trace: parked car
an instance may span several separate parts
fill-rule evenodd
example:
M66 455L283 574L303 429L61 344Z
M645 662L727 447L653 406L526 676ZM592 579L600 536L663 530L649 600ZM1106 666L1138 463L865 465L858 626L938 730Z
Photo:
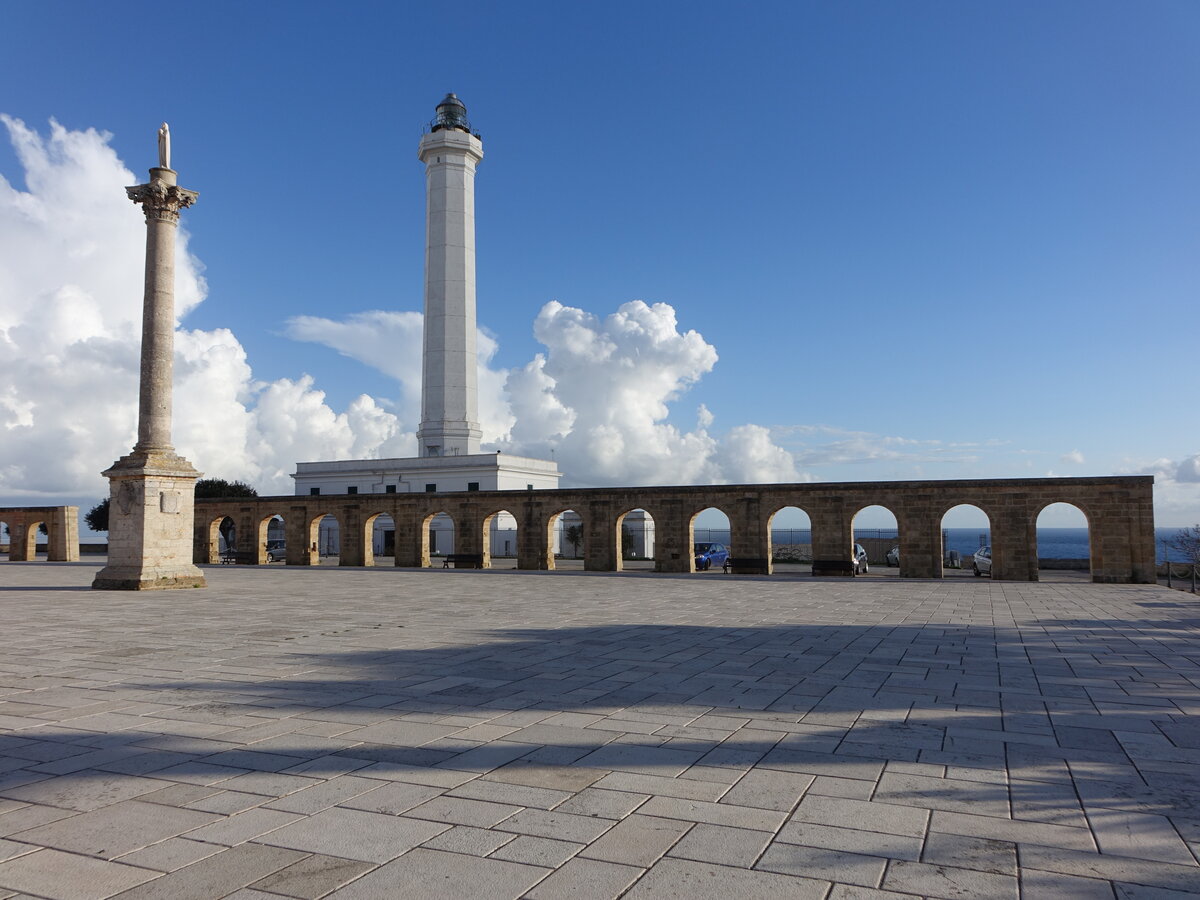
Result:
M286 545L284 540L272 540L267 542L266 547L267 562L286 561Z
M868 573L867 551L863 548L861 544L854 543L854 557L852 561L854 565L854 573L855 575Z
M974 574L977 578L987 573L990 577L992 564L991 557L991 547L989 545L980 548L974 555L973 560L973 566Z
M694 544L695 566L698 571L709 570L714 564L723 567L729 556L728 548L719 543L698 543Z
M899 563L900 550L898 546L897 546L890 549L886 555L886 564L890 567L898 567Z

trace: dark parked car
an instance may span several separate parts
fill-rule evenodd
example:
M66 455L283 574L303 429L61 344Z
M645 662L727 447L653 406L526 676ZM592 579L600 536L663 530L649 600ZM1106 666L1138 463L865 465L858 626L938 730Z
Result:
M284 540L272 540L267 542L266 547L267 562L286 561L286 546Z
M979 577L985 574L990 575L992 562L991 557L991 547L989 545L981 548L974 554L973 563L974 576Z
M719 543L696 543L694 546L695 566L698 571L709 570L714 564L723 567L729 556L728 548Z

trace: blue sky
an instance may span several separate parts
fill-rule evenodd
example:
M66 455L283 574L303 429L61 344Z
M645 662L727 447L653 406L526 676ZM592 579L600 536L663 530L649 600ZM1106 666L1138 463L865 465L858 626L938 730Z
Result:
M485 143L477 184L479 323L497 342L492 368L512 372L547 350L533 324L549 300L603 319L631 300L670 304L681 334L695 329L719 357L712 369L667 395L667 425L716 439L746 422L763 427L805 478L840 480L1156 473L1160 525L1200 520L1200 430L1194 422L1200 154L1200 6L1189 2L637 3L279 4L6 3L0 26L11 38L0 58L0 111L45 136L52 117L68 131L106 130L114 154L140 177L154 161L154 130L168 119L181 183L202 195L184 219L208 294L182 321L186 329L233 332L258 383L309 375L335 413L365 393L396 412L397 375L357 348L297 340L294 317L337 323L366 311L420 312L424 190L415 144L441 96L457 91ZM24 191L22 164L9 142L0 142L0 175Z

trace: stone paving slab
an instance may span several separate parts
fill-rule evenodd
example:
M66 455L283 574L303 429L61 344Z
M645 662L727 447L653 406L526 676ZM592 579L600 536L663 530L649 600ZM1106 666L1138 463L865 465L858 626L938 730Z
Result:
M456 897L743 898L1021 897L1200 898L1200 601L1156 586L1093 585L1073 578L1033 584L975 580L757 578L391 569L209 568L207 590L153 593L91 592L97 564L0 563L0 897L85 898Z

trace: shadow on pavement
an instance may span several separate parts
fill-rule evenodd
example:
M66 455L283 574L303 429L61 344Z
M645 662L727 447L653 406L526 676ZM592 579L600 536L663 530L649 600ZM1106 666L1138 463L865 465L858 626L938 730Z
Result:
M200 667L188 680L161 677L175 660L153 646L88 653L88 666L137 659L137 674L101 688L138 712L122 717L119 703L95 718L72 721L54 689L8 692L0 705L0 760L0 798L79 808L68 799L82 782L132 776L211 785L254 771L327 778L353 771L397 781L429 769L484 773L561 772L564 785L580 770L713 779L713 772L756 770L835 779L872 802L1086 828L1083 806L1183 819L1200 829L1200 725L1188 721L1172 697L1194 703L1197 606L1180 603L1181 619L1039 621L1016 628L936 624L925 626L807 624L767 627L639 624L480 631L478 643L296 653L264 632L243 658ZM380 626L373 643L404 643L401 630ZM42 727L20 727L16 716L49 717Z

